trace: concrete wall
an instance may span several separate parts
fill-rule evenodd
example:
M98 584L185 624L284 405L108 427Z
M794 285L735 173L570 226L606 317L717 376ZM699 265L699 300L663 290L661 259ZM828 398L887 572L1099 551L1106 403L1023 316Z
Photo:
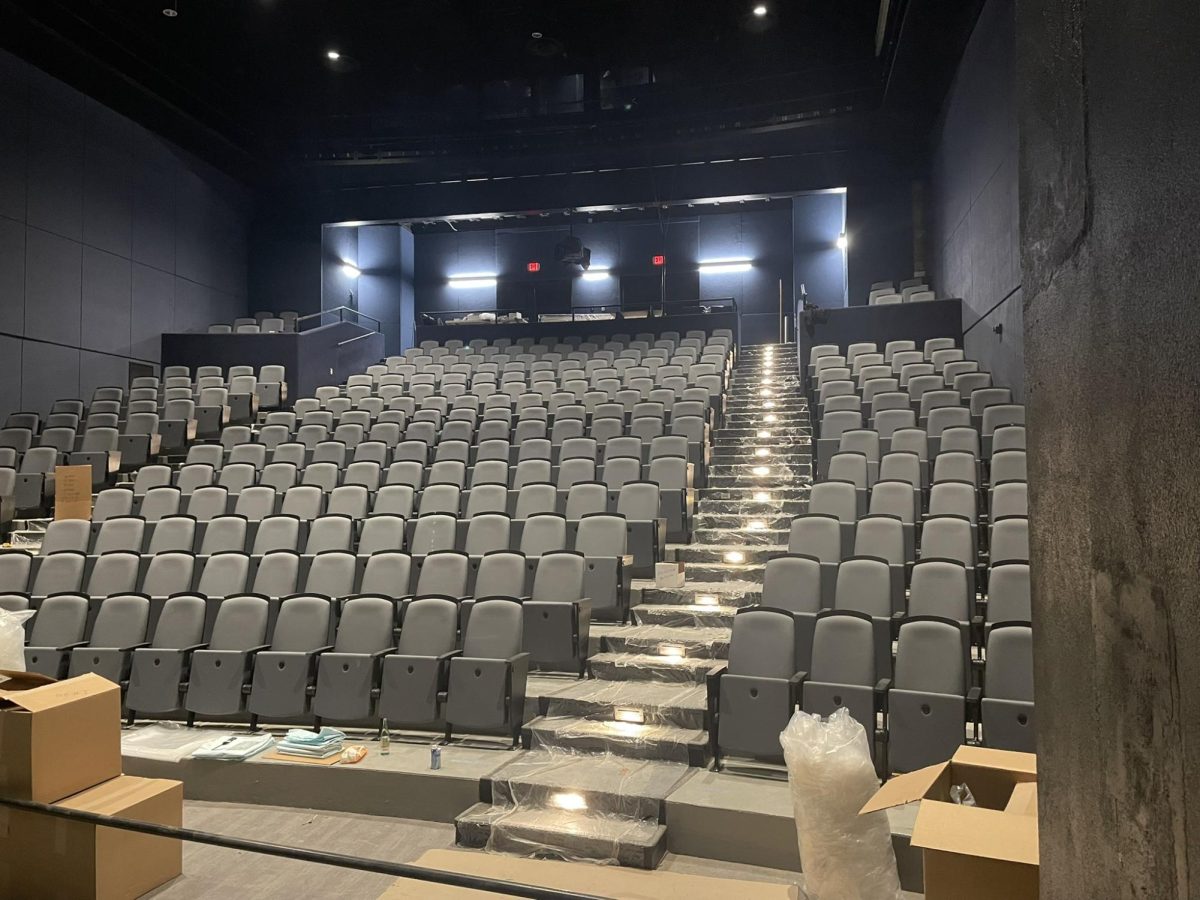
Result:
M1011 387L1018 398L1024 397L1024 349L1022 333L1022 282L1018 220L1017 131L1015 68L1014 0L989 0L978 20L943 108L933 157L930 244L932 286L942 296L964 299L965 348L969 357L980 359L982 367L992 372L996 384ZM1000 335L993 332L996 325L1003 326ZM989 313L1006 295L1009 299Z
M1018 7L1022 260L1025 277L1029 428L1042 897L1179 899L1200 897L1200 582L1196 572L1200 551L1200 380L1200 254L1195 223L1200 220L1200 119L1193 93L1200 80L1200 7L1196 3L1046 0Z
M245 314L248 196L241 187L152 133L10 55L0 52L0 415L19 408L45 412L55 398L89 397L97 385L127 384L130 362L158 363L161 332L197 330Z

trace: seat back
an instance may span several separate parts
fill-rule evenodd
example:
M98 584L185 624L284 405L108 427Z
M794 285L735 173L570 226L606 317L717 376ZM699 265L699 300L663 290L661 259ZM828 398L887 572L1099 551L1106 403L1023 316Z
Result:
M374 553L368 557L364 567L360 587L361 593L390 597L400 597L408 595L411 576L411 558L408 554L397 551L383 551Z
M556 552L543 555L538 562L531 594L531 599L535 601L558 601L566 602L582 599L586 561L581 554L573 552Z
M263 596L237 596L227 598L219 605L209 641L209 649L227 651L242 651L266 644L269 608L269 601Z
M866 617L852 613L831 612L820 615L815 623L809 676L812 681L826 683L865 686L874 686L876 682L875 649L874 631L871 621Z
M984 692L987 698L1034 702L1032 628L1023 624L1008 624L989 631L987 643L987 662Z
M873 617L889 617L892 611L890 566L883 560L867 557L853 557L842 562L838 569L834 609L861 612Z
M351 599L344 604L338 624L334 647L334 651L340 653L375 654L393 646L394 604L383 597L364 596Z
M501 598L490 598L474 605L463 640L463 656L467 658L488 659L508 659L521 652L523 636L523 609L519 603Z
M203 597L192 595L180 595L168 599L162 608L154 630L151 646L158 649L181 649L198 645L202 642L206 613L206 604Z
M968 578L966 569L956 561L929 559L918 563L912 568L909 608L909 614L913 616L933 616L960 622L968 621L971 613Z
M772 558L765 564L761 597L762 606L794 612L815 613L826 606L822 595L821 562L818 558L794 554Z
M465 554L450 550L444 550L428 554L421 565L414 593L418 596L438 595L452 597L465 597L469 568L469 559Z
M431 657L443 655L453 650L457 639L458 607L454 602L441 598L429 597L414 600L408 605L404 615L397 648L399 654Z
M797 638L794 618L787 612L764 608L754 609L741 610L734 618L729 648L728 672L732 675L787 679L791 678L797 671Z
M328 644L330 628L332 604L324 598L309 596L298 596L285 599L280 607L272 636L271 647L272 651L295 652L310 652Z
M207 597L230 597L246 591L249 574L250 558L239 551L227 551L209 558L202 572L196 589L198 594Z
M100 648L129 648L145 641L149 616L150 602L147 597L135 595L115 595L103 600L96 615L92 630L89 646Z
M62 594L50 597L43 601L34 617L27 644L32 647L61 647L81 642L87 625L89 603L85 596Z

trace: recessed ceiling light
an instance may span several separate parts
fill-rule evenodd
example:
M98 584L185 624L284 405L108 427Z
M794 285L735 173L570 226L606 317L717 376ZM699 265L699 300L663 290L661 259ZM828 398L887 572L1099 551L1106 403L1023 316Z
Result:
M766 16L768 12L767 6L763 4L759 4L753 8L753 14L757 17L761 18Z
M162 14L167 17L173 18L178 16L178 9L169 7L162 10Z
M327 58L332 61L336 61L340 59L341 55L339 51L335 50L329 50L325 53Z

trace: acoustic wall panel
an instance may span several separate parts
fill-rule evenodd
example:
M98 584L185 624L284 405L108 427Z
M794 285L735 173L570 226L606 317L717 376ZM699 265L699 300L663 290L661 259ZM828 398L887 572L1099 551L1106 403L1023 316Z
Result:
M127 382L130 361L157 363L162 332L174 329L205 330L211 322L227 322L246 313L246 232L251 210L247 192L231 180L138 125L10 55L0 51L0 352L0 417L21 406L45 413L54 398L89 396L92 386Z

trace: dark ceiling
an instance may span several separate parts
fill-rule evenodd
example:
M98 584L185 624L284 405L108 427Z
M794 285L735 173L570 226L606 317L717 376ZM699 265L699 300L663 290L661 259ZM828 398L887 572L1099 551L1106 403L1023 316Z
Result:
M778 141L778 132L890 110L890 116L932 122L980 3L961 0L886 0L880 53L876 52L881 0L762 0L767 15L754 15L755 0L273 0L0 0L0 44L251 181L287 169L407 164L415 177L539 165L547 154L583 153L595 166L636 148L658 147L678 161L680 147L734 138L742 149Z

